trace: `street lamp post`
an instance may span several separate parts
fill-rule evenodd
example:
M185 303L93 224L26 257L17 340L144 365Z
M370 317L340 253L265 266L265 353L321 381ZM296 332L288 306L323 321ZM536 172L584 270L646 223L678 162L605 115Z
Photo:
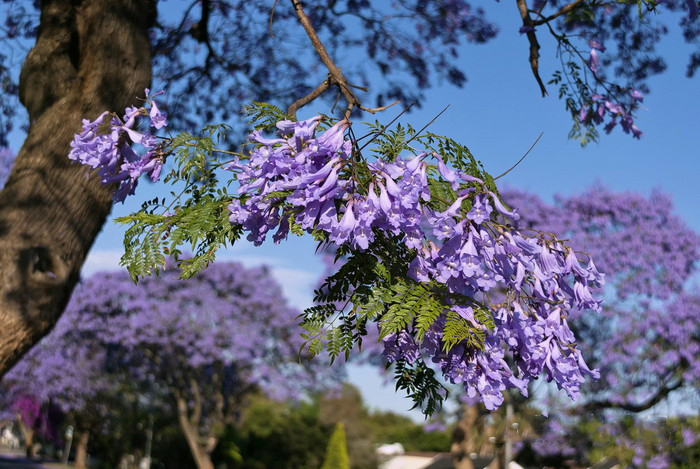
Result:
M66 468L67 466L70 452L72 443L73 435L73 427L69 425L66 429L65 434L66 441L66 445L64 451L63 460L63 464Z
M504 469L508 469L510 462L512 458L512 439L510 434L512 421L513 421L513 406L509 399L506 405L506 417L505 442Z

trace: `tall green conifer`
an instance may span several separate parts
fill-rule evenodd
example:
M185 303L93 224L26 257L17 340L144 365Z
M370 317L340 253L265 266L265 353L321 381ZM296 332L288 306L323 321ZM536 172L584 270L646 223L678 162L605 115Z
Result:
M343 423L338 423L335 428L333 433L330 438L327 448L325 460L321 469L350 469L349 455L347 451L345 430Z

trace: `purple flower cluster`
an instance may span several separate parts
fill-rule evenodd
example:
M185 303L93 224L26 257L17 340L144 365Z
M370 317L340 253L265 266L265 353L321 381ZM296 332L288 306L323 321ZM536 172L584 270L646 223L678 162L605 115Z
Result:
M412 362L425 353L441 368L446 379L454 383L462 383L470 396L479 395L489 409L496 408L503 400L501 390L516 387L526 394L528 382L543 372L575 399L584 375L598 376L585 365L565 318L569 310L600 309L600 302L593 297L589 288L602 286L603 277L589 258L585 268L573 250L550 235L526 235L497 220L516 221L518 214L507 209L481 179L447 167L439 155L423 153L410 159L379 160L365 164L370 176L364 187L354 176L361 157L353 152L353 143L343 136L348 123L343 120L316 137L315 130L321 119L317 117L301 122L282 121L277 124L281 138L267 140L257 131L249 139L257 144L247 161L237 160L228 168L238 172L240 198L229 205L231 223L240 224L249 234L248 239L260 245L269 231L278 228L273 238L277 243L287 236L294 223L308 232L319 230L326 233L328 241L337 247L347 243L358 252L369 249L378 231L391 233L416 254L407 271L411 281L438 282L454 295L469 299L468 304L446 303L446 309L420 342L409 329L385 338L385 354L390 361L402 359ZM456 315L485 334L485 348L479 351L464 341L445 353L444 332L449 314ZM456 200L446 202L442 210L435 210L428 181L429 170L456 193ZM492 328L476 319L475 308L486 310L496 323ZM487 305L489 298L504 290L508 291L502 304ZM505 346L515 355L515 373L504 359ZM428 165L429 157L436 159L436 165Z
M681 291L684 285L697 271L697 263L700 259L700 236L675 214L672 202L668 195L654 191L648 197L634 193L615 193L599 184L580 194L569 197L556 196L554 204L545 203L535 195L511 189L501 191L506 203L519 207L519 227L546 231L567 239L572 248L588 252L596 259L596 264L602 271L613 273L605 279L615 288L615 295L623 299L642 296L666 299Z
M313 134L321 120L317 117L300 122L282 121L277 124L280 133L289 138L265 139L258 130L249 136L250 141L260 145L251 153L249 161L236 161L230 164L227 169L241 172L236 176L240 184L239 193L243 194L241 201L235 200L229 206L231 222L243 225L244 229L250 232L248 239L258 245L264 241L269 230L279 226L274 238L277 243L288 236L292 220L308 231L317 226L327 230L341 244L347 239L356 217L351 207L341 221L338 221L334 200L348 194L349 182L338 176L352 153L352 144L344 139L344 131L348 126L348 121L341 121L317 138ZM281 210L280 195L287 196L287 202L297 208Z
M138 116L149 116L149 125L157 130L167 125L166 116L158 108L152 98L146 102L144 107L128 107L122 119L106 111L93 121L83 120L83 132L76 134L72 143L69 158L97 170L103 184L119 183L119 188L114 192L113 200L122 203L127 196L133 194L140 176L145 173L154 181L158 181L165 157L162 142L149 132L138 132L135 128ZM132 144L139 144L147 150L141 155L134 151ZM146 97L150 93L146 88Z
M629 134L630 133L639 140L644 133L635 125L634 121L633 110L642 102L644 97L642 93L637 90L632 89L628 91L629 100L628 104L613 101L610 97L598 94L592 94L590 102L581 107L578 116L579 122L587 124L593 123L598 124L602 124L607 116L609 120L605 125L604 129L606 133L610 133L619 122L624 132ZM593 61L595 49L591 49L591 69L593 70L594 59Z
M625 133L631 133L637 140L644 134L635 126L633 113L644 99L643 93L636 89L621 89L617 87L620 91L614 94L604 95L595 92L583 104L579 110L578 116L578 122L588 125L603 125L607 115L608 120L604 127L605 133L610 133L619 123ZM605 79L600 62L600 54L605 53L606 49L602 42L596 39L587 41L590 48L589 58L586 64L598 83L604 83Z
M496 409L503 401L502 390L515 387L527 396L527 384L543 373L574 399L578 397L580 387L586 375L598 378L598 371L590 370L584 361L566 319L567 312L574 309L600 309L599 302L592 297L588 287L601 285L603 279L590 260L587 268L582 267L572 250L559 243L538 242L514 232L501 236L493 236L488 229L482 229L479 237L475 235L476 229L444 244L441 249L433 248L428 257L419 253L413 264L422 264L424 279L445 280L450 290L473 298L486 297L490 290L507 289L506 300L499 305L492 305L494 325L493 330L475 319L475 305L453 305L450 310L487 334L484 350L475 350L462 343L445 352L443 345L444 317L434 325L419 345L408 333L389 336L384 342L386 356L391 361L399 357L413 361L419 347L440 367L445 378L454 383L462 383L469 398L479 396L488 409ZM514 359L516 372L505 362L504 343Z
M399 158L392 162L378 161L367 164L373 178L364 191L353 178L352 168L353 152L352 142L344 137L344 131L348 126L347 121L341 121L316 138L315 129L321 118L316 117L302 122L281 121L277 125L282 138L266 139L257 131L249 137L250 141L259 144L251 153L249 160L233 162L228 168L240 172L237 177L243 202L235 199L229 207L231 222L241 224L250 234L247 238L259 245L264 241L269 230L280 226L273 238L277 243L288 236L292 221L308 232L318 229L328 233L329 241L338 247L348 241L355 249L366 250L374 239L373 229L379 229L401 237L408 248L420 248L427 237L434 234L441 240L452 230L462 230L461 226L447 219L460 210L461 204L475 188L464 189L459 200L444 212L434 212L421 203L431 199L427 175L426 152L409 160ZM469 175L456 172L446 167L435 153L441 173L455 187L459 187L459 182L484 182ZM478 199L470 215L479 218L487 217L492 208ZM336 201L343 201L343 207L337 206ZM506 209L496 201L498 208ZM424 229L426 220L430 228Z

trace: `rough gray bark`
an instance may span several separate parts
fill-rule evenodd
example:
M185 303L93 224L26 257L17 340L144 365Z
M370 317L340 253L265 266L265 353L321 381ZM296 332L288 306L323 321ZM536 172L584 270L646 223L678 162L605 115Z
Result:
M20 99L29 112L30 128L5 187L0 194L0 356L0 377L34 344L50 331L60 316L78 279L81 266L111 207L111 191L101 185L95 176L88 177L85 168L71 163L66 156L74 133L80 131L82 118L95 119L104 109L120 112L139 97L150 81L151 55L147 32L155 17L155 0L43 0L41 6L40 26L35 47L29 52L20 77Z

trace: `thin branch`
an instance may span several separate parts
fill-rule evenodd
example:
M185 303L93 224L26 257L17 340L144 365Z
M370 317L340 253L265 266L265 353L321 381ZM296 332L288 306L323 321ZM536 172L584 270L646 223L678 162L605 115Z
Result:
M516 0L519 11L522 19L523 25L527 30L526 34L530 45L530 51L529 60L532 72L540 88L543 97L548 94L545 86L539 74L539 52L540 46L537 39L534 28L535 24L530 16L526 0Z
M534 142L526 152L514 165L504 172L498 176L493 179L496 180L506 175L518 166L528 155L534 148L542 137L544 133L540 133L540 134Z
M170 46L173 48L177 48L180 44L183 38L189 33L183 29L188 22L188 20L191 10L198 4L198 0L195 0L189 5L182 15L180 23L175 30L175 42ZM160 27L160 29L165 29L163 26L156 22L156 26Z
M389 127L412 107L415 103L414 101L406 107L406 108L387 124L382 127L380 131L375 134L368 134L367 136L373 135L371 139L356 151L360 152L374 140L383 134ZM365 136L354 141L358 142L365 138Z
M414 136L405 142L405 146L406 145L416 138L426 129L431 125L445 112L446 112L450 106L449 104L444 108L430 121L426 124L417 132L416 132Z
M334 79L329 75L327 79L322 82L319 86L307 95L299 99L290 105L287 111L287 115L288 115L294 119L296 119L296 111L300 108L308 104L320 96L334 83Z
M391 103L391 104L375 108L367 108L359 104L358 103L358 107L364 111L374 114L374 113L382 111L400 103L402 101L398 100L397 100Z
M193 1L188 7L185 11L183 15L180 23L176 31L182 32L184 28L184 27L187 23L187 21L189 14L194 7L198 4L198 1Z
M204 61L204 67L202 73L211 79L209 71L212 61L218 64L227 71L236 72L240 70L240 66L226 59L217 53L212 45L208 28L209 24L211 5L211 0L201 0L201 18L199 22L193 25L190 29L189 34L198 42L205 45L207 49L207 55ZM193 67L192 71L198 71L199 69Z
M586 74L586 85L588 85L588 80L587 80L589 68L585 65L587 61L585 57L581 53L568 39L565 35L561 35L556 32L552 26L548 23L547 26L551 35L558 41L558 48L563 47L566 52L571 56L577 56L584 65L583 69ZM612 95L614 94L608 85L614 85L600 78L600 76L594 73L590 73L597 84L601 85L608 95ZM560 58L562 65L562 69L565 70L563 58ZM575 89L575 87L569 82L571 89ZM566 74L568 80L568 72Z
M543 17L542 13L541 13L546 6L548 0L542 0L540 4L538 9L536 10L531 10L534 14L535 12L536 17L540 18Z
M275 38L274 32L273 29L273 21L276 7L279 0L274 0L274 2L270 12L269 19L269 31L271 38Z
M349 86L353 88L358 89L365 92L367 92L370 90L366 87L360 86L359 85L355 85L348 83L348 87Z
M564 6L560 10L553 14L545 18L540 19L533 22L533 25L538 26L549 22L555 19L560 16L568 13L585 1L586 0L576 0L571 3Z
M191 30L191 34L194 39L206 46L207 50L207 57L205 58L204 69L205 74L209 77L209 71L212 60L226 69L231 69L230 64L228 63L218 56L211 43L208 30L210 13L210 0L201 0L201 18L199 22L194 25Z
M406 107L393 119L387 124L383 126L379 133L380 136L386 129L386 128L390 126L404 114L414 105L417 103L414 101ZM370 136L377 135L373 133L369 133L357 139L356 142L358 142Z
M333 104L332 104L330 113L333 114L335 111L336 106L338 106L338 102L340 101L341 95L340 91L338 91L334 100Z

